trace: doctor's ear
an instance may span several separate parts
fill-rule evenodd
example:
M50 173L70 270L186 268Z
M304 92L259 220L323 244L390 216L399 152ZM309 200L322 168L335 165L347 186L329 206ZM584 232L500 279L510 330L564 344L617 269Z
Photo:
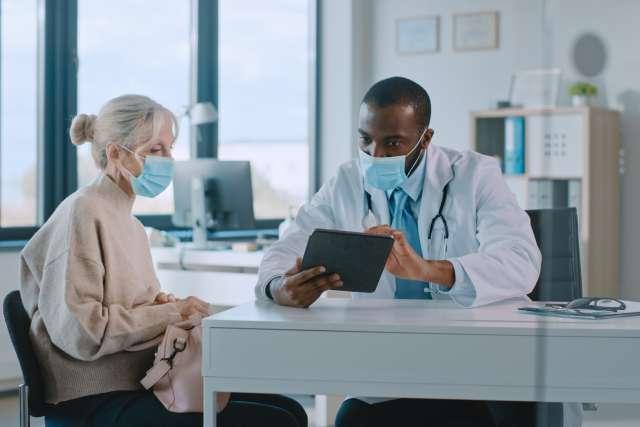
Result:
M430 128L425 132L425 134L422 141L423 147L425 147L430 143L432 138L433 138L434 132L434 130Z

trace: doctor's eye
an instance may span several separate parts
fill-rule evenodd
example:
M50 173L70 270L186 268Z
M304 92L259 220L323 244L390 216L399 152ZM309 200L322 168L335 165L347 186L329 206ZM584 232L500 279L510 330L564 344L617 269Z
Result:
M367 136L360 136L360 140L361 144L365 145L369 145L371 142L371 138Z
M400 146L401 145L401 141L399 140L388 140L386 143L387 146L389 147L396 148Z

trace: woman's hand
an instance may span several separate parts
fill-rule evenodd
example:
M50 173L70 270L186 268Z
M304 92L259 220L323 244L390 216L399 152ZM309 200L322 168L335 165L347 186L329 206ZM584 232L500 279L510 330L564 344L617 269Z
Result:
M425 281L428 268L427 262L420 256L413 249L402 232L391 228L387 225L382 225L369 228L366 232L370 234L387 236L394 238L394 243L390 254L387 260L385 267L390 273L397 277L405 279Z
M175 303L183 319L187 319L193 315L197 315L208 316L211 314L209 304L193 296L191 296L184 299L178 299Z
M173 294L169 293L160 292L155 298L154 303L156 305L158 305L177 301L176 297Z

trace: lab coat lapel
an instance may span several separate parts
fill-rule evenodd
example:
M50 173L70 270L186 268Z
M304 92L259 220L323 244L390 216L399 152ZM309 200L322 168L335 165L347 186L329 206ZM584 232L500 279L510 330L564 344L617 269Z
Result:
M370 184L365 183L365 190L371 197L371 208L374 214L379 220L381 224L390 224L390 215L388 205L388 201L385 192L369 185Z
M427 167L421 200L420 213L418 220L419 231L422 248L429 248L425 255L431 257L428 236L429 227L432 220L438 213L442 197L443 190L446 184L450 182L454 177L453 170L453 160L449 158L445 152L433 144L429 144L427 151Z

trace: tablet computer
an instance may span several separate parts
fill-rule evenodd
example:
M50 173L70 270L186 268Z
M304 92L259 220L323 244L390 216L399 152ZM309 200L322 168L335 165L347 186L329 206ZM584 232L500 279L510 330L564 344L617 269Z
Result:
M393 241L391 237L344 231L316 229L309 238L302 262L302 270L324 265L327 271L327 275L335 273L340 275L343 285L339 290L346 291L371 293L375 291L393 245Z

